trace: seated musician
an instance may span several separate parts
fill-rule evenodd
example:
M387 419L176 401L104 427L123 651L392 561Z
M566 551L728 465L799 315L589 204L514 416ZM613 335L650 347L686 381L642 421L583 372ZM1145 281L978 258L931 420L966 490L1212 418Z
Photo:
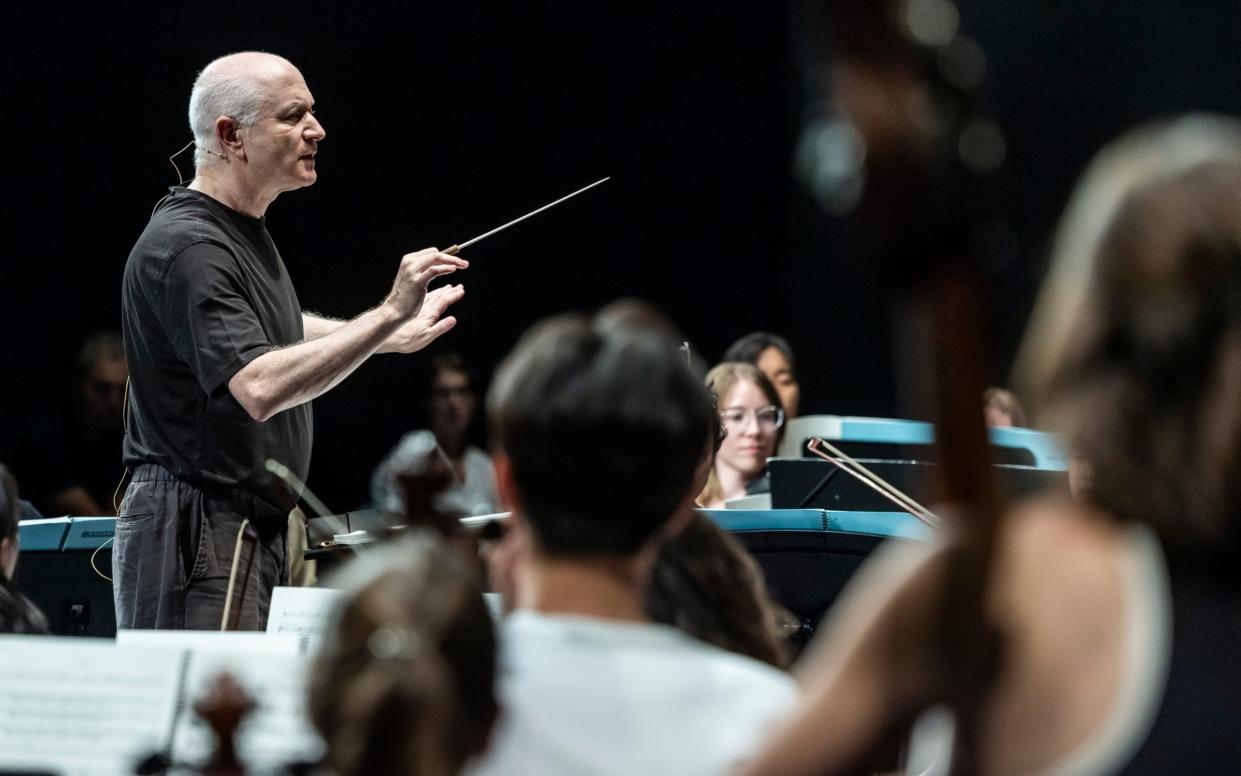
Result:
M997 387L990 387L983 393L983 407L985 422L988 427L1026 427L1025 413L1015 395L1010 391Z
M718 398L719 416L726 435L715 457L715 463L705 489L699 497L699 503L706 508L722 508L725 501L752 493L767 492L766 460L774 455L782 432L784 415L779 396L771 382L757 367L742 362L726 362L716 366L707 374L706 382Z
M432 357L427 382L427 413L430 429L407 433L376 471L372 491L391 493L388 481L403 462L430 452L444 464L449 481L436 498L436 508L462 516L491 514L499 511L499 500L490 458L485 451L469 444L469 432L474 420L476 401L471 372L463 358L454 352ZM394 505L376 502L380 508L395 509Z
M501 628L501 717L493 744L475 771L480 774L722 773L744 758L795 702L793 683L785 673L755 660L712 647L668 626L651 623L644 605L659 543L679 528L693 499L692 480L710 432L710 402L695 371L686 365L676 339L657 326L569 316L549 320L528 332L498 370L487 402L501 498L512 507L512 527L527 549L515 574L517 607Z
M787 668L789 657L784 640L787 626L796 626L795 618L769 597L762 571L743 546L705 515L696 510L683 529L662 543L658 553L646 602L646 609L654 621L671 625L710 644L782 668ZM704 489L724 434L717 412L713 412L710 436L689 491L700 493Z
M771 382L780 396L786 419L798 418L800 405L800 388L795 369L795 359L791 346L782 336L762 331L747 334L736 341L725 351L722 362L745 362L756 366Z
M47 620L36 606L18 591L13 581L19 555L19 500L16 482L6 467L0 464L0 633L47 633Z
M348 597L335 619L312 673L309 704L310 717L326 743L325 762L335 776L364 776L370 774L408 774L412 776L446 776L460 772L467 760L484 750L498 712L494 691L495 641L492 622L473 569L430 532L418 531L356 559L343 580Z
M1049 421L1092 465L1092 481L1084 504L1063 500L1028 503L1002 520L986 600L1001 639L1000 662L975 725L977 765L983 773L1211 773L1241 763L1241 676L1233 665L1241 646L1241 476L1241 174L1241 123L1197 116L1133 133L1104 151L1090 168L1062 224L1056 261L1031 326L1021 363L1039 419ZM856 765L887 721L952 696L933 666L942 665L926 623L944 576L943 552L906 548L889 552L864 571L806 675L810 697L802 713L767 749L748 774L830 774Z

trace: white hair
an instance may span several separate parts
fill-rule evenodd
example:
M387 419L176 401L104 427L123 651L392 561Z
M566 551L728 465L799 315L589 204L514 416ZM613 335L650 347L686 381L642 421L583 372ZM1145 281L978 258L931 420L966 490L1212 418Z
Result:
M245 52L219 58L210 63L198 74L191 92L188 115L196 149L194 158L196 166L200 168L222 160L208 152L223 153L217 146L215 135L215 120L221 116L229 116L245 127L254 125L258 120L267 97L267 88L255 69L243 66L258 57L281 59L272 55L255 52Z

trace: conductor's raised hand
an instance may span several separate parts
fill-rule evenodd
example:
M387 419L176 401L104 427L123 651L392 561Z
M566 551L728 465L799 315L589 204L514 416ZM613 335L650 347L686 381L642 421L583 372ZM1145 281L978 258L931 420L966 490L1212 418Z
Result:
M458 284L439 287L428 292L418 314L403 324L386 340L378 352L413 353L426 347L439 337L454 327L458 320L453 316L444 314L449 306L461 299L465 293L462 285Z
M383 303L391 308L403 319L411 319L418 315L427 296L427 285L436 278L469 267L468 262L461 258L444 253L435 248L430 248L408 254L403 257L391 291Z

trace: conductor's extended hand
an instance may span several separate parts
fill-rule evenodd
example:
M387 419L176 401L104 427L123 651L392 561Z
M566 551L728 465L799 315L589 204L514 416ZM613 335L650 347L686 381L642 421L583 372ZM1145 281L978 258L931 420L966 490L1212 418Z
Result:
M427 296L427 287L434 278L451 273L469 266L468 262L458 257L443 253L435 248L430 248L408 254L403 257L391 291L383 304L390 307L404 319L413 318L418 315Z
M457 319L453 316L444 314L448 307L462 298L465 292L463 285L458 284L436 288L428 292L418 314L406 322L386 340L377 352L386 353L412 353L423 349L456 325Z
M336 385L372 354L380 350L411 352L422 348L455 325L455 318L442 316L449 305L462 297L464 290L460 285L443 287L428 293L427 287L436 278L470 266L467 261L430 248L403 256L391 292L380 305L320 336L262 354L236 372L228 382L229 392L254 420L262 422L284 410L315 398Z

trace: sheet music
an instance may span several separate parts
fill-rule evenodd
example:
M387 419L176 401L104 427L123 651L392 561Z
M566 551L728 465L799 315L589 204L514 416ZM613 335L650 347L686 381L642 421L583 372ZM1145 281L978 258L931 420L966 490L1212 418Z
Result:
M252 653L195 652L190 657L185 679L186 710L177 720L173 748L177 761L200 762L210 754L213 738L203 722L192 711L193 704L207 695L212 682L223 672L230 673L258 705L244 720L238 736L239 755L252 773L278 772L287 763L315 761L323 755L323 744L307 718L307 678L311 659L307 657Z
M295 634L300 641L302 655L314 654L325 634L336 606L341 599L342 591L329 588L287 587L276 587L273 592L267 627L267 634Z
M108 640L0 635L0 767L48 770L69 775L131 774L136 761L167 746L177 703L184 650L123 648Z
M289 633L281 634L256 631L231 631L119 629L116 635L116 643L123 646L169 648L198 651L227 651L245 653L263 652L286 655L302 654L302 640L295 634Z

